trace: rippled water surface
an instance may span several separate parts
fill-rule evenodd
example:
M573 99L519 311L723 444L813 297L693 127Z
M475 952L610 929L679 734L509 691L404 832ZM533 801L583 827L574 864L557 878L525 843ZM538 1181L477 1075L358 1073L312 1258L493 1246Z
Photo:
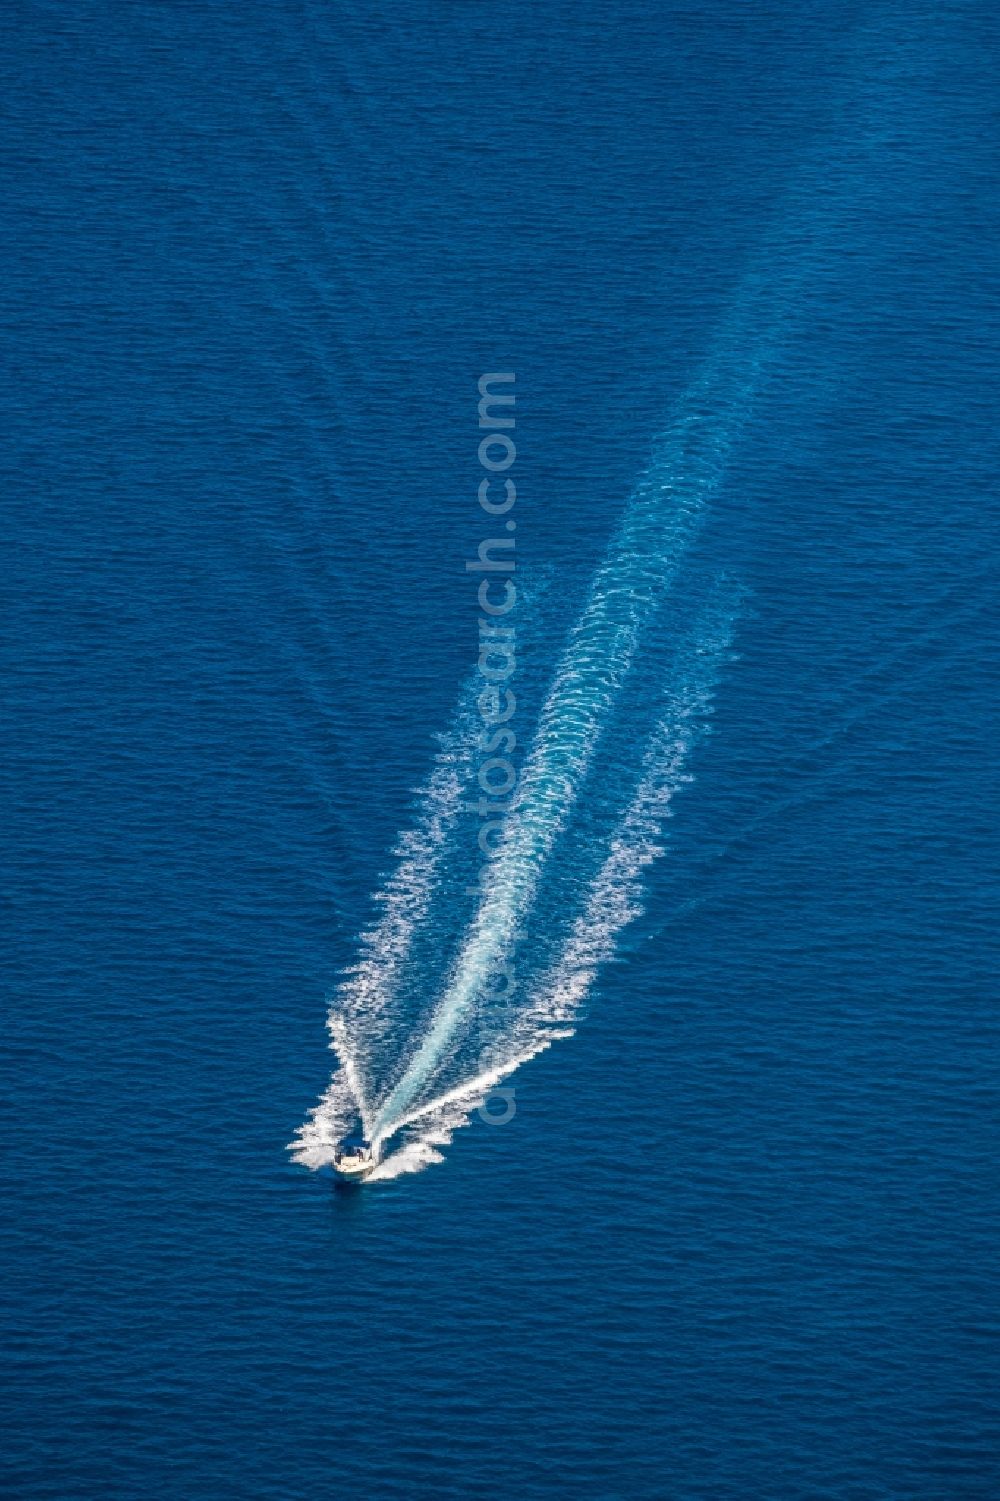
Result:
M5 446L8 724L4 832L10 848L4 1355L7 1494L28 1501L441 1501L496 1493L537 1501L961 1501L998 1495L995 755L990 667L996 587L996 183L990 136L1000 38L994 10L976 0L852 3L342 5L282 0L117 7L76 0L14 6L5 21ZM480 375L516 373L516 736L521 810L478 897L477 576L464 566L495 527L477 506ZM384 1139L379 1181L345 1192L328 1175L333 1142L357 1113ZM509 962L519 988L484 1001L482 980Z

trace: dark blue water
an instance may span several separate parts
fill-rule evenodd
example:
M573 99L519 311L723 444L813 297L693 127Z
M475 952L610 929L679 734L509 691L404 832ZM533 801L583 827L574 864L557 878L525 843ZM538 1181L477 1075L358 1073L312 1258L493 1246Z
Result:
M9 977L4 1203L7 1494L17 1498L181 1501L514 1497L763 1501L992 1498L998 1494L996 901L990 608L996 598L996 175L991 140L1000 34L983 1L572 4L56 3L13 4L4 16L5 438L8 753L4 775ZM615 608L643 602L634 660L606 714L592 674L593 753L517 941L546 974L637 786L663 695L702 686L682 772L633 923L608 927L613 955L582 999L575 1032L508 1077L517 1112L500 1130L473 1114L432 1165L345 1194L285 1150L330 1082L326 1005L374 908L477 653L476 579L464 569L482 539L477 379L516 371L521 767L548 687L619 521L653 484L665 532L697 489L697 520L664 565L655 525ZM450 897L478 824L459 821L367 1083L384 1097L428 1030L432 959L457 954L470 913ZM505 1045L509 1017L455 1031L433 1077L459 1083L478 1044ZM656 446L693 409L691 447ZM732 639L703 634L707 599Z

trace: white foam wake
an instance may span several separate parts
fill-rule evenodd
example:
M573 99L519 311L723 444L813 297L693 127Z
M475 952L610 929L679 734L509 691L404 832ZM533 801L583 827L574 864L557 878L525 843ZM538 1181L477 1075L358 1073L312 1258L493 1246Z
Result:
M667 592L702 519L707 500L723 476L731 448L747 416L757 382L761 358L739 360L720 347L680 401L651 466L631 500L622 525L594 579L586 607L571 634L544 706L511 813L481 901L442 997L401 1078L378 1108L374 1132L386 1137L427 1090L490 979L504 963L530 911L548 857L567 820L641 638Z
M397 1122L392 1135L402 1138L402 1145L385 1157L371 1176L371 1181L385 1181L443 1160L439 1148L449 1145L455 1131L468 1124L472 1113L485 1103L493 1089L522 1063L534 1056L538 1049L533 1047L518 1058L513 1058L479 1073L424 1104L410 1115Z
M412 1040L408 1059L402 1049L414 1016L405 994L416 935L427 938L432 899L439 890L471 771L477 728L470 696L422 794L420 819L398 845L399 867L377 897L383 916L361 935L361 956L340 984L330 1012L330 1035L341 1069L291 1145L297 1160L314 1167L329 1159L335 1142L359 1115L367 1134L379 1143L400 1131L444 1092L440 1081L464 1035L475 1034L476 1007L489 1008L489 983L523 936L554 846L566 827L639 651L700 528L709 499L720 483L758 386L767 346L748 313L756 298L749 293L726 322L712 355L680 400L593 581L585 608L570 635L546 697L510 815L480 900L428 1020ZM631 912L622 875L635 854L643 809L649 817L649 792L609 856L605 887L592 893L565 961L575 975L592 974L604 950L592 952L601 920L605 931L616 932ZM553 979L548 1030L542 1035L540 1017L513 1011L498 1043L494 1022L482 1028L489 1070L506 1072L550 1042L554 1015L588 979ZM661 750L656 761L659 796L665 796L667 759ZM612 899L625 902L619 922L607 910ZM686 755L687 741L672 754Z
M859 68L846 70L849 87L793 178L703 368L678 405L592 586L586 607L569 638L543 709L508 824L479 905L467 929L442 933L429 916L464 779L446 780L430 794L428 818L401 844L401 869L383 894L383 919L364 935L360 962L342 988L331 1018L331 1037L343 1067L295 1144L299 1160L317 1165L349 1113L360 1108L369 1132L385 1140L397 1132L402 1145L379 1166L385 1178L427 1164L490 1087L574 1025L594 976L614 952L618 935L640 909L642 873L662 848L662 832L711 697L711 674L727 632L709 632L703 661L677 680L650 736L631 802L610 833L596 827L599 866L564 929L550 921L535 937L562 943L552 964L545 955L529 1003L477 1018L489 980L520 943L526 950L555 847L568 826L644 637L695 536L762 379L794 326L812 309L811 282L840 259L839 242L879 180L871 172L898 112L899 82L890 69L889 100L876 62L883 37L878 27L859 32ZM441 987L421 987L420 1023L414 1032L406 976L423 941L458 936L458 953ZM842 146L844 119L859 122L860 139ZM426 1024L424 1002L435 996Z
M511 1040L513 1051L521 1053L532 1043L547 1045L557 1027L561 1036L571 1027L600 967L613 957L618 936L642 911L642 876L645 868L664 852L663 833L675 794L694 778L685 768L697 741L705 734L719 666L731 643L733 615L713 613L711 623L689 663L690 675L669 694L665 711L646 749L641 777L634 798L610 841L608 852L558 960L537 988L537 998L514 1029Z
M631 801L609 839L606 854L555 962L534 987L531 1001L512 1016L503 1038L479 1059L479 1072L393 1122L393 1132L404 1136L404 1145L387 1157L373 1177L386 1179L417 1171L441 1159L441 1150L506 1077L561 1038L572 1036L582 1006L601 967L613 957L621 931L642 912L642 879L645 868L664 852L663 834L675 794L693 778L686 768L693 748L706 732L719 668L731 644L735 606L716 600L700 619L690 641L681 646L678 663L660 709L660 718L646 748L639 780Z
M395 850L398 865L373 900L383 910L379 920L360 934L360 958L347 971L332 1000L328 1017L330 1041L341 1068L289 1147L296 1160L312 1168L332 1161L334 1145L360 1119L369 1135L374 1124L368 1084L378 1050L398 1024L399 984L411 953L414 936L427 917L462 809L478 725L473 713L473 688L465 691L451 731L440 739L435 768L417 795L418 818L413 828L403 833Z

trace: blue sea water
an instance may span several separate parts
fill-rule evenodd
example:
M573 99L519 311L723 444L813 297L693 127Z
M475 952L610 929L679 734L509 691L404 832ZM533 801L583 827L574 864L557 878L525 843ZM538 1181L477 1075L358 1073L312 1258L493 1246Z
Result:
M596 1501L961 1501L999 1494L995 745L997 186L993 141L1000 24L983 0L468 3L25 3L4 13L4 434L8 874L3 1447L7 1495L34 1501L394 1501L499 1495ZM428 779L470 766L460 706L478 661L477 581L480 375L516 373L517 753L529 814L488 917L484 965L516 949L522 1001L470 1010L452 983L471 933L478 819ZM516 1107L500 1128L470 1105L386 1157L403 1170L346 1193L332 1185L313 1113L340 1072L325 1027L331 1002L383 1127L495 1066ZM397 873L403 831L424 839L425 867ZM377 984L359 994L355 968L367 951Z

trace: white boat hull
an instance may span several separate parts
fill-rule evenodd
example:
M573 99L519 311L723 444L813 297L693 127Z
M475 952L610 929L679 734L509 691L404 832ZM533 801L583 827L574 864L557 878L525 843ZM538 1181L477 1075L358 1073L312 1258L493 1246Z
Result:
M348 1182L361 1182L369 1176L374 1168L373 1162L357 1167L346 1167L342 1165L334 1165L334 1174L338 1180Z
M359 1137L351 1137L341 1142L334 1154L333 1169L337 1179L346 1182L361 1182L371 1174L376 1164L377 1155L369 1141Z

